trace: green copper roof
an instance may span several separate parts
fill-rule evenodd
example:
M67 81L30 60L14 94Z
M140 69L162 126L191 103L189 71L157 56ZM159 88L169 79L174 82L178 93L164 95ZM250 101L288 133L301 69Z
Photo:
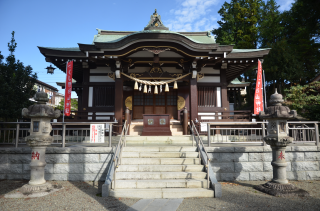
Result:
M100 34L101 30L97 28L98 32L98 35L95 35L94 38L93 43L96 42L105 42L110 43L117 42L125 38L126 37L131 36L135 34L152 33L163 33L176 34L182 36L183 36L196 43L205 44L214 44L215 40L213 36L210 36L210 33L204 32L208 35L198 35L192 36L188 35L184 35L180 33L167 30L146 30L134 32L131 32L131 34L126 34L129 32L121 31L120 31L115 32L120 34ZM111 31L104 30L102 31L109 32L113 32ZM125 33L123 34L120 33Z
M266 50L272 49L270 48L264 48L262 49L233 49L231 53L241 53L254 52Z
M74 47L60 48L49 47L45 47L43 48L55 50L68 51L80 51L79 47Z
M231 84L250 84L250 82L240 82L238 78L236 78L229 83Z

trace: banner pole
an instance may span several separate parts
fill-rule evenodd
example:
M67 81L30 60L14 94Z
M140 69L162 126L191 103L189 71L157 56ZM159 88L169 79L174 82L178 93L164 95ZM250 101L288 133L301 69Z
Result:
M64 102L63 117L63 122L64 124L65 110L66 97L66 93L64 96ZM67 76L67 69L69 60L67 60L66 65L66 77L65 84L65 88L66 90Z
M267 107L266 92L265 76L265 74L264 69L263 71L263 78L264 88L263 86L264 90L264 104L265 108L264 111L265 111Z

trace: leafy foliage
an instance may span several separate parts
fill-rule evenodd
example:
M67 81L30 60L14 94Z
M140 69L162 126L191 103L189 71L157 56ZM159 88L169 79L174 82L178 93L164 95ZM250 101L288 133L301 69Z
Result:
M75 99L71 99L71 110L73 111L77 111L78 109L78 101ZM62 111L63 111L64 107L64 99L62 99L59 103L58 107L57 105L56 108L57 109L58 109Z
M217 43L228 45L235 44L234 48L246 49L265 48L271 48L269 55L264 58L263 69L265 70L267 95L274 93L274 89L278 88L279 92L285 95L285 90L296 84L304 85L310 83L312 78L320 72L320 1L308 0L296 0L289 11L280 12L279 7L275 0L260 1L261 0L231 0L230 3L225 2L219 11L222 20L218 21L219 27L211 32L216 36ZM247 82L252 82L247 90L247 106L252 105L256 76L256 72L252 69L243 74Z
M34 96L36 92L33 89L35 82L37 78L37 74L32 72L31 66L24 66L23 63L16 59L14 54L13 54L17 46L14 37L15 32L13 30L11 40L8 44L10 55L7 57L5 62L3 62L3 56L0 51L0 109L0 118L6 121L15 120L21 117L21 113L22 109L31 105L33 103L28 99Z
M218 29L214 29L212 32L216 37L216 42L225 45L235 44L235 48L255 48L257 43L257 34L258 32L257 27L257 23L259 19L258 13L261 9L261 0L231 0L230 3L225 2L222 7L218 12L222 18L218 23L220 27Z
M288 105L293 109L297 110L298 113L307 118L311 120L320 121L320 82L312 82L312 83L302 86L301 85L293 86L289 89L285 91L287 91L287 95L286 100Z

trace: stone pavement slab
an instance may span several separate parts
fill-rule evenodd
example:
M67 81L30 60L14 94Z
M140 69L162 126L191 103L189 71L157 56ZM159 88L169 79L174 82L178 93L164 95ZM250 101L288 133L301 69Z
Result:
M126 210L127 211L176 211L180 204L182 203L183 199L141 199L136 203Z

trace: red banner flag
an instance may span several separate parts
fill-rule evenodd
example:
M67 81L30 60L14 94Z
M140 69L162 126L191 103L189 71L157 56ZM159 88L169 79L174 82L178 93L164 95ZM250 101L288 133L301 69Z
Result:
M263 111L263 103L262 86L262 66L260 60L258 60L258 70L257 75L256 86L254 100L254 114L259 114L260 111Z
M71 61L67 63L67 72L66 76L65 91L65 100L64 109L65 116L70 116L71 106L71 101L72 83L72 79L73 65L73 61Z

